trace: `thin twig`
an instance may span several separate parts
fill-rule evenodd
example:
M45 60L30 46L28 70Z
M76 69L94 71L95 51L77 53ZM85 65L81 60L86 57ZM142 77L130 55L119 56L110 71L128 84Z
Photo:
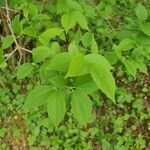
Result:
M6 4L5 10L6 8L7 22L8 26L10 30L12 36L14 40L16 47L9 55L6 59L5 62L18 50L20 56L19 61L20 63L22 59L22 51L20 50L23 50L27 52L31 53L33 52L29 50L25 48L24 48L19 45L15 35L13 31L10 17L9 12L8 2L9 1L5 0L5 6Z
M42 11L43 11L46 0L42 0L41 9L40 8L40 13L42 13Z
M5 0L6 10L7 19L7 23L13 38L16 46L19 50L20 48L15 36L11 26L11 21L9 13L8 3L7 0Z
M32 51L23 47L21 47L21 49L27 52L32 53Z
M111 25L110 20L109 22L106 18L105 20L111 29L113 33L114 32L116 31L114 27ZM97 12L100 13L99 9L91 2L89 0L89 2L94 9L96 9Z
M3 81L0 80L0 84L4 89L5 87L5 83L4 85Z
M18 50L17 47L8 55L9 56L5 59L5 63L10 57L12 57L13 54Z
M9 13L8 2L9 1L5 0L6 9L7 21L8 26L10 30L12 36L14 40L16 47L17 48L13 51L13 54L16 50L17 49L19 51L20 57L19 62L21 62L22 57L22 53L19 45L16 38L14 33L12 29L11 21ZM7 60L8 60L8 59L7 58Z
M112 25L111 24L109 20L106 20L107 23L113 32L115 32L116 31Z
M22 12L9 8L8 9L8 10L16 13L20 13ZM2 6L4 7L1 7L1 8L6 10L6 7Z

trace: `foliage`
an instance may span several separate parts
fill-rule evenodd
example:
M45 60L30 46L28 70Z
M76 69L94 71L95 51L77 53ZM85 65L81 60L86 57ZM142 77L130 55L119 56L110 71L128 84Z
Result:
M2 117L0 124L0 137L13 145L10 141L15 138L19 141L24 141L26 148L37 149L44 147L44 149L94 149L94 147L99 147L96 149L113 149L117 150L122 149L144 149L148 146L147 139L148 125L147 120L149 116L148 100L149 86L150 81L149 77L150 45L150 8L147 1L132 0L128 1L124 0L120 1L116 0L104 0L100 1L96 0L61 0L53 1L45 0L37 1L21 0L7 1L0 1L1 11L1 17L0 28L3 28L0 47L0 67L1 71L0 82L0 114ZM9 118L13 118L11 112L17 115L16 123ZM0 144L2 149L6 149L8 145L4 144ZM5 117L7 118L5 123L2 123ZM19 138L24 136L24 139ZM9 124L10 128L6 124Z

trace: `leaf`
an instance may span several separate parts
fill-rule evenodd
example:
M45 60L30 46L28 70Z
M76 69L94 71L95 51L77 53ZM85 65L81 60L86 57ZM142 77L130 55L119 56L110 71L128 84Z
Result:
M91 75L93 79L97 85L101 90L104 94L105 93L108 98L110 98L115 104L115 95L116 87L115 80L111 72L106 68L98 64L94 64L91 70Z
M116 45L114 43L113 47L113 51L114 49L115 54L117 57L117 58L121 60L123 58L122 54L122 50Z
M60 13L70 11L75 9L76 10L82 11L82 8L76 1L72 0L65 0L61 1L63 0L58 0L57 3L57 12Z
M119 49L122 51L127 51L133 48L133 44L132 40L128 39L124 39L119 43L118 48Z
M77 30L74 34L74 40L77 45L82 39L82 33L79 27L78 32Z
M33 67L31 63L25 63L21 65L20 65L17 70L16 77L17 75L17 79L22 79L28 76L29 74L30 76L30 74L33 69Z
M59 74L57 72L52 70L48 70L47 67L50 63L51 61L51 59L49 59L45 61L40 68L39 73L40 73L40 77L43 83L44 82L49 80L47 79L51 79L50 78L55 76Z
M132 105L132 106L134 109L138 109L139 111L142 110L143 106L143 99L139 98L135 100L134 101Z
M70 8L68 6L67 1L69 0L62 0L64 1L60 0L57 0L57 13L60 13L68 11Z
M92 34L92 38L91 49L92 53L98 53L98 48L97 44L93 35Z
M82 43L85 48L89 47L90 46L91 46L92 37L92 33L91 32L87 32L83 35L82 39Z
M61 52L59 43L57 42L53 42L51 46L52 51L52 55L53 57L60 53Z
M60 75L55 75L57 76L51 77L48 81L50 82L55 86L58 88L60 88L64 89L65 87L65 81L64 76Z
M74 85L76 88L77 89L78 89L85 92L86 94L90 94L96 91L97 89L98 91L98 87L92 79L90 75L83 75L85 76L81 76L76 79Z
M39 47L34 48L32 52L33 61L36 63L39 62L44 61L48 56L49 58L50 53L51 55L51 50L47 47L43 46L39 46Z
M20 22L20 14L16 15L12 21L12 27L13 31L16 35L20 35L19 34L22 28L22 24Z
M5 1L3 0L1 0L0 3L0 7L3 6Z
M115 101L115 95L116 87L115 80L111 72L110 71L112 68L108 61L102 56L100 55L94 54L90 54L85 56L85 60L89 66L91 75L94 81L97 85L102 91L102 92L106 94L106 96L112 100L114 103Z
M43 82L47 81L51 78L57 75L58 73L57 72L52 70L48 70L46 69L47 67L46 63L45 65L44 63L40 69L40 77L42 81Z
M13 35L9 35L5 37L2 44L2 49L6 49L10 47L14 41L13 37L11 36Z
M96 11L94 7L91 6L93 5L88 4L90 5L87 4L83 6L84 8L84 12L85 10L86 16L87 16L91 18L95 17L96 15L95 11Z
M136 8L135 11L137 18L138 16L139 21L141 21L141 22L146 20L148 16L147 11L147 10L143 5L139 3Z
M40 35L39 40L41 43L47 46L49 42L49 40L50 40L56 37L57 36L58 36L63 33L64 30L59 28L51 28L49 29L48 29Z
M127 59L123 61L123 63L125 66L127 70L127 72L135 78L136 78L137 65L136 64L133 60L127 60Z
M62 16L61 21L62 26L66 29L64 30L68 30L75 27L76 23L76 21L74 17L72 12L67 12L69 13L66 13Z
M112 150L110 143L105 139L102 139L102 149L105 150Z
M146 74L148 74L148 73L147 69L148 71L146 64L140 61L136 61L135 63L136 63L138 69L142 72Z
M36 38L37 37L36 32L32 26L27 26L24 30L23 28L22 34L32 37Z
M67 73L66 77L71 77L83 75L88 73L89 72L86 64L84 60L84 55L80 53L77 53L72 59L71 63L70 64L69 69Z
M4 61L3 52L3 51L0 47L0 64Z
M2 69L6 67L7 67L7 63L3 62L0 64L0 68Z
M67 0L68 7L75 10L82 11L82 8L79 3L78 3L74 0Z
M57 128L59 124L64 118L64 117L66 110L66 105L65 101L64 94L62 91L58 90L57 91L53 91L50 93L47 105L47 111L51 122L55 127L56 128Z
M38 86L35 88L30 92L29 93L27 96L24 106L24 108L32 109L42 105L47 101L50 95L50 93L51 87L47 85L41 85L39 86Z
M38 14L38 10L37 6L33 3L28 3L27 8L29 13L33 16Z
M75 17L76 22L81 26L81 28L88 30L88 27L86 18L80 11L76 11L76 10L72 12L74 17Z
M19 6L21 4L26 4L27 1L25 0L12 0L14 1L9 1L9 6L12 8L16 7L14 6ZM4 0L2 0L2 1L3 1Z
M150 22L143 22L141 25L141 31L145 34L149 36L150 36Z
M92 104L90 99L83 91L77 90L72 94L72 101L71 106L72 104L72 110L74 118L78 121L80 125L84 125L89 122L91 121L92 115Z
M113 65L117 63L119 59L118 58L115 53L116 52L107 52L105 55L105 57L109 62L112 66Z
M71 61L71 55L70 57L69 53L64 52L62 53L61 53L57 55L52 59L50 64L48 65L47 69L50 70L54 70L58 71L67 72L69 67L69 65Z
M68 53L72 56L76 55L78 52L78 48L76 44L74 43L70 43L68 49Z
M102 66L102 67L108 69L106 70L111 70L112 68L112 67L109 62L104 56L96 54L89 54L85 56L85 60L88 65L91 66L95 64L98 64Z
M92 101L93 101L95 105L100 107L102 105L101 96L99 92L97 91L95 92L90 94L90 97L92 97Z

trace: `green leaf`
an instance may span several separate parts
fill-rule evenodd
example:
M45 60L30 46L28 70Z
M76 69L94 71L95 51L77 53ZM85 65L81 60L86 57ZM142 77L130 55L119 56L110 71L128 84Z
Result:
M77 89L78 89L85 92L86 94L90 94L96 91L97 89L98 91L98 87L93 80L90 75L83 75L85 76L81 76L76 79L74 85L76 88Z
M133 48L133 44L132 40L128 39L124 39L119 43L118 48L119 49L122 51L127 51Z
M30 26L26 27L24 30L23 28L22 34L32 37L36 38L37 37L36 32L32 26Z
M73 15L75 15L71 12L67 12L69 13L66 13L62 16L61 21L62 26L66 29L64 30L68 30L75 27L76 23L76 21Z
M5 1L3 0L1 0L0 3L0 7L3 6Z
M66 77L71 77L83 75L88 73L89 72L86 64L84 60L84 55L80 53L77 53L72 59L71 63L70 64L69 69L67 73Z
M42 105L47 101L50 95L50 93L51 87L47 85L42 85L38 86L30 92L29 93L27 96L24 106L24 108L32 109Z
M60 0L57 0L57 12L60 13L67 11L71 8L68 7L67 1L69 0L62 0L64 1Z
M141 31L145 34L149 36L150 36L150 22L143 22L141 25Z
M64 76L60 75L55 75L57 76L51 77L48 81L50 82L55 86L58 88L60 88L64 89L65 87L65 81Z
M137 99L135 99L132 105L132 106L134 109L138 109L139 111L142 110L143 106L143 99L139 98Z
M96 92L90 94L90 97L92 97L92 101L93 101L95 105L96 103L96 106L100 106L98 107L102 106L102 98L99 92L100 91L96 91Z
M33 16L38 14L38 10L37 6L33 3L28 3L27 8L29 13Z
M112 150L110 143L105 139L102 139L102 149L105 150Z
M96 54L89 54L85 56L85 60L86 62L89 66L93 66L94 64L98 64L102 66L102 67L108 69L106 70L111 70L112 68L112 67L109 62L104 56Z
M2 69L6 67L7 67L7 63L3 62L0 64L0 68Z
M71 106L72 104L72 110L74 118L78 121L80 125L84 125L89 122L91 121L92 115L92 104L90 99L83 91L77 90L72 94L72 101Z
M42 64L44 65L40 68L40 77L43 82L47 81L51 78L57 75L58 73L56 71L50 70L47 69L47 65L46 64Z
M5 37L2 44L2 49L6 49L10 47L14 41L13 37L11 36L13 35L9 35Z
M3 52L3 51L0 47L0 64L4 61Z
M76 44L74 43L70 43L68 49L69 54L72 56L76 55L78 52L78 48Z
M98 48L97 44L93 35L92 34L92 38L91 49L92 53L98 53Z
M6 128L2 127L0 130L0 136L3 137L5 136L6 132Z
M76 22L81 26L81 28L88 30L87 20L86 19L84 15L79 11L76 11L76 10L72 12L74 17L75 17Z
M22 28L22 24L20 22L20 14L18 15L16 15L12 21L12 27L13 31L16 35L20 35L19 34Z
M137 67L136 63L132 60L126 60L126 59L122 61L126 68L128 73L134 77L135 79L136 77Z
M50 79L52 77L56 76L58 73L57 72L52 70L48 70L47 67L49 65L51 61L51 59L48 59L48 60L44 62L40 68L39 73L40 71L40 77L43 82L45 81L49 81L47 80Z
M82 11L82 7L74 0L65 0L61 1L63 0L58 0L57 3L57 11L58 13L71 11L72 10L77 10Z
M78 3L74 0L67 0L68 7L72 9L79 10L77 11L82 11L82 8L79 3Z
M51 46L52 51L52 55L53 57L60 53L61 52L59 43L57 42L53 42Z
M110 63L112 65L116 64L118 61L119 60L115 53L116 52L107 52L105 55L105 57Z
M146 74L148 74L148 70L146 64L140 61L136 61L135 63L136 63L138 69L142 72Z
M110 73L110 69L112 69L111 65L109 63L103 56L95 54L90 54L86 56L85 55L85 60L89 66L90 68L90 72L92 77L94 81L97 85L102 91L102 92L106 94L106 96L112 100L114 103L115 101L115 95L116 87L115 80L111 72Z
M113 49L117 57L117 58L121 60L123 58L122 54L122 50L116 45L114 43L113 48Z
M50 40L56 37L57 36L58 36L63 33L64 30L59 28L51 28L49 29L48 29L40 35L39 40L41 43L47 46Z
M22 79L28 76L29 74L30 76L30 74L33 69L33 67L31 63L25 63L21 65L18 67L16 74L17 78L18 79Z
M83 6L84 8L84 12L85 10L86 16L87 16L91 18L95 17L96 15L95 11L96 11L94 7L90 4L89 5L87 4Z
M136 8L135 11L137 18L138 16L139 21L145 21L147 19L148 15L147 14L147 10L143 5L139 3Z
M71 55L70 57L69 53L64 52L62 53L61 53L57 55L52 59L50 64L48 65L47 69L50 70L54 70L58 71L67 72L69 67L69 65L71 61Z
M74 40L77 45L82 39L82 33L79 27L78 32L77 30L74 34Z
M85 48L89 47L90 46L91 46L92 37L92 33L91 32L87 32L83 35L82 39L82 43Z
M108 98L110 98L115 104L115 95L116 87L115 80L111 72L106 68L100 65L96 64L94 64L91 70L91 75L93 79L97 85L101 90L104 94L105 93Z
M51 55L51 50L47 47L43 46L39 46L39 47L34 48L32 52L33 61L36 63L39 62L44 61L48 56L49 58L50 53Z
M57 91L53 91L50 93L47 105L47 111L51 122L55 127L56 128L57 128L59 124L64 118L64 117L66 110L66 105L65 101L64 94L62 91L58 90Z

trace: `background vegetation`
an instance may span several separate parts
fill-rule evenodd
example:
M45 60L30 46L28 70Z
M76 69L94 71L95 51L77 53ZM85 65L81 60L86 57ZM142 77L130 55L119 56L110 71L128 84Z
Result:
M150 137L150 74L150 0L9 0L0 0L0 36L1 40L0 45L0 149L5 150L9 149L18 150L28 149L35 150L97 150L146 150L150 149L149 141Z

